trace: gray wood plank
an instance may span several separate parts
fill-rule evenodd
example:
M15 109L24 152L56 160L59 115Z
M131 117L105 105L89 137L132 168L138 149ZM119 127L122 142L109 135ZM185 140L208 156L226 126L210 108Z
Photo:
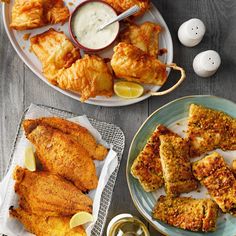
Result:
M8 163L11 147L15 136L15 132L24 107L24 68L23 63L15 52L10 43L5 32L2 19L0 22L0 135L0 175L0 181L4 174L5 170Z

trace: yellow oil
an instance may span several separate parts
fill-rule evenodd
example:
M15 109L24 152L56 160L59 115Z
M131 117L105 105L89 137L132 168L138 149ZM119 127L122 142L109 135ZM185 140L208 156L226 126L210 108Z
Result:
M123 218L119 220L113 224L109 233L109 236L150 236L148 231L146 227L141 221L134 217L126 217L128 218Z

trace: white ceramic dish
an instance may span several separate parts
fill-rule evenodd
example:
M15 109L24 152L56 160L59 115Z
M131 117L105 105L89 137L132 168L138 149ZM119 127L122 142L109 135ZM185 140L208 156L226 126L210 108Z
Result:
M68 91L63 90L58 87L54 86L47 81L42 72L41 64L34 54L29 51L29 47L30 43L29 40L24 40L23 37L26 33L30 33L32 36L43 32L47 30L51 27L63 31L70 39L69 31L68 22L63 25L56 25L46 26L38 29L22 31L17 31L13 30L9 27L11 20L11 12L13 1L9 4L3 4L2 11L4 26L10 41L17 53L26 65L42 80L50 86L64 94L79 101L80 97L79 94ZM163 62L168 64L172 63L173 57L173 45L171 36L168 28L163 18L160 13L152 3L150 10L143 16L136 20L137 23L141 23L147 21L155 22L161 25L162 29L163 29L160 35L159 42L160 48L166 48L169 52L158 58ZM102 97L102 96L87 100L86 103L96 105L111 107L120 106L124 106L136 103L146 99L152 95L148 94L145 94L139 98L126 100L113 95L111 98ZM78 0L69 1L71 0L65 0L65 1L71 12L82 1ZM98 54L105 58L111 57L112 53L112 49L115 45L111 45L110 47L102 51ZM158 91L160 88L160 86L144 86L152 91Z

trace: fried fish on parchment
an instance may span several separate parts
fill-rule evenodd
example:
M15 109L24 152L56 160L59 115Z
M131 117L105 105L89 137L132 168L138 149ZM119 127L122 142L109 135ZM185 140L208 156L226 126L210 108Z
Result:
M63 89L78 92L81 96L81 101L87 100L91 97L102 96L112 96L113 92L113 76L108 66L103 59L95 55L86 55L81 59L79 59L80 55L78 51L63 32L58 32L52 29L51 29L43 33L35 36L31 38L31 50L34 52L41 62L43 67L43 73L49 82Z
M187 230L196 231L204 231L202 232L215 231L216 229L216 222L218 214L218 208L216 204L210 199L197 199L186 197L178 197L174 198L163 196L161 196L158 200L153 210L153 218L160 220L170 225Z
M64 23L69 17L69 10L64 4L63 0L15 0L12 10L12 21L10 27L16 30L25 30L37 28L41 27L45 25L50 24Z
M114 47L114 53L111 60L111 65L113 70L115 74L118 78L122 78L129 81L140 83L156 85L162 85L166 82L167 78L166 65L164 64L153 56L151 56L135 46L127 43L122 42Z
M70 182L58 176L45 171L38 171L32 172L28 170L21 167L17 166L14 173L15 187L15 191L19 197L19 206L23 209L31 213L36 215L51 216L70 216L77 213L77 212L84 211L91 213L92 211L92 201L89 197L84 194Z
M68 121L68 120L57 117L45 117L41 118L32 120L25 120L25 124L26 126L29 121L31 126L32 125L36 127L38 125L47 125L51 127L59 130L68 135L82 145L87 151L93 159L99 160L103 160L106 156L108 152L108 150L102 145L97 143L95 139L89 131L85 128L74 122Z
M161 31L161 27L157 24L150 22L146 22L144 23L139 25L135 24L129 24L127 28L126 28L120 33L119 37L121 42L123 42L134 45L135 46L152 56L157 57L159 49L159 34Z
M163 174L160 158L159 152L160 142L159 137L164 134L168 135L169 134L174 134L174 133L162 125L158 125L156 129L150 137L147 142L145 146L134 161L131 168L131 173L134 177L138 179L141 185L146 192L149 192L154 191L159 188L163 186L164 183Z
M25 229L34 234L38 236L54 236L52 235L59 236L85 236L87 235L83 227L84 226L78 226L72 229L71 230L69 224L70 220L70 217L56 217L50 216L50 217L34 215L20 208L16 208L16 209L11 208L10 211L10 216L15 218L21 222L24 225Z
M89 154L84 147L68 135L57 129L51 127L47 125L37 125L37 122L33 120L25 120L23 124L27 139L29 139L36 149L37 155L44 169L56 174L57 174L74 183L76 187L83 191L91 190L96 188L98 183L98 178L96 174L96 169L92 159Z
M222 156L216 152L215 152L198 161L194 162L192 167L194 175L207 189L209 193L214 200L216 202L223 212L232 214L236 216L236 180L228 165L225 162Z
M207 152L215 149L220 148L224 150L236 150L236 119L222 112L204 107L200 105L195 104L191 104L189 112L188 131L187 131L190 144L190 156L193 157L198 156Z
M189 146L188 142L184 139L176 135L162 135L158 138L160 138L160 157L163 173L165 184L165 188L167 195L173 196L177 196L182 193L186 193L194 190L198 188L197 182L194 177L191 169L191 165L189 155Z

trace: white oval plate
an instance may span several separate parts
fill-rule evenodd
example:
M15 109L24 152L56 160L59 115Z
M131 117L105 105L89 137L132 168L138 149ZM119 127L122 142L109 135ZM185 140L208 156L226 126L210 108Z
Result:
M3 13L3 18L5 29L12 45L20 57L27 66L42 80L50 86L64 94L68 96L77 100L80 100L80 95L76 93L64 90L49 83L44 76L42 72L42 67L40 62L34 54L29 51L30 44L29 40L24 40L23 37L26 33L30 33L32 36L43 32L51 28L63 31L71 40L68 27L68 22L63 25L53 25L47 26L32 30L21 31L17 31L13 30L9 27L11 20L11 12L13 1L9 4L4 4L2 9ZM159 39L159 48L166 48L169 52L158 58L163 62L168 64L172 63L173 57L173 45L171 36L168 28L163 18L160 13L152 3L150 10L143 16L136 20L137 23L141 23L147 21L155 22L161 25L162 29ZM124 106L136 103L150 97L150 94L145 94L139 98L133 99L122 99L115 95L109 98L101 96L98 96L95 98L87 100L86 103L96 105L111 107L120 106ZM78 0L65 0L65 2L69 8L71 13L76 6L82 1ZM110 57L112 54L112 48L115 46L113 45L108 48L99 54L104 57ZM156 91L160 89L160 86L145 86L145 88L152 91Z

